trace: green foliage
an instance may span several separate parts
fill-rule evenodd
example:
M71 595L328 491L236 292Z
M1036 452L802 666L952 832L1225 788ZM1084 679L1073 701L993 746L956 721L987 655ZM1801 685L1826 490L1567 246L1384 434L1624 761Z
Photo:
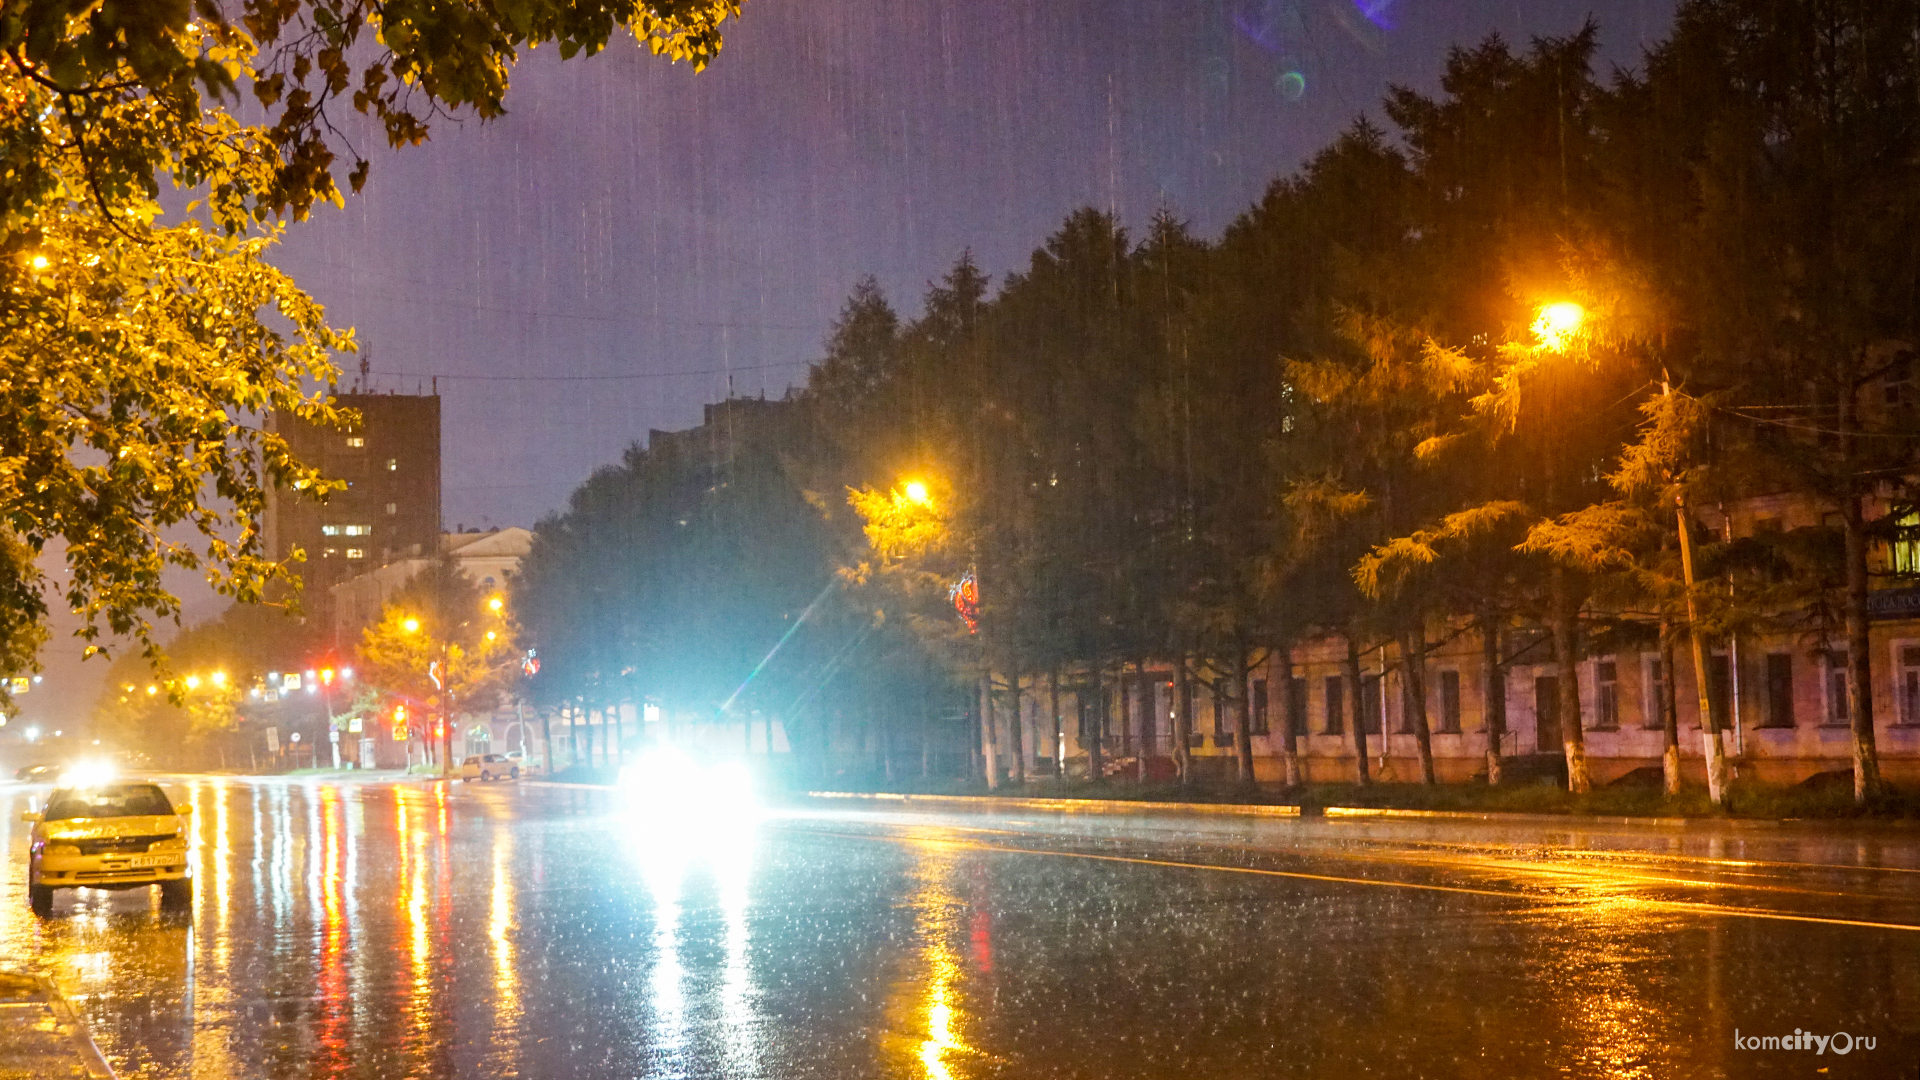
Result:
M480 711L490 707L499 694L518 682L517 628L502 597L485 592L463 575L450 559L436 559L405 585L383 606L380 619L364 630L357 650L360 681L387 697L412 702L443 702L450 696L458 709ZM437 670L439 685L432 678Z
M354 349L351 334L329 327L319 306L264 258L283 225L343 196L334 178L337 111L344 101L377 121L394 147L424 140L430 117L447 109L499 116L517 51L552 42L565 56L598 51L622 28L662 55L703 67L720 49L720 25L739 10L733 0L525 0L479 5L397 0L24 0L0 8L0 432L0 659L22 671L42 637L50 590L82 616L81 637L102 649L107 635L133 636L151 662L160 659L152 620L177 617L179 604L161 577L168 567L199 569L220 593L252 603L292 566L268 559L258 521L272 487L319 497L338 485L296 461L262 421L269 414L326 426L350 420L331 404L335 353ZM67 573L53 587L34 559L45 551L63 558ZM182 214L162 209L167 188L190 201ZM359 190L369 163L356 157L348 181Z

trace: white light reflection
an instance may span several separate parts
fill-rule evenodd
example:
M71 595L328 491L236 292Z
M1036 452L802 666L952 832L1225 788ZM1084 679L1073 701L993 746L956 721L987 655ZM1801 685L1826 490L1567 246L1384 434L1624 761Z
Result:
M628 838L628 851L653 902L653 960L647 984L647 1008L651 1017L649 1042L670 1071L694 1071L687 1060L691 1010L699 1010L703 1045L716 1045L725 1060L721 1075L760 1075L760 1030L764 1022L757 1008L758 992L752 976L749 922L751 873L755 853L758 813L704 813L683 808L669 815L657 796L626 801L617 813L615 827ZM691 901L689 886L703 870L711 878L724 932L723 958L718 980L689 979L683 928ZM701 988L700 1000L689 1002L689 985Z
M517 1059L520 1012L519 988L513 932L515 928L514 899L511 874L512 836L505 823L495 822L489 918L489 935L494 972L494 1013L491 1049L497 1050L510 1060Z
M732 843L715 844L706 849L717 887L724 928L725 963L720 988L721 1022L727 1076L763 1075L760 1058L760 1019L748 956L750 933L747 918L751 900L750 881L757 832L749 827L735 830Z

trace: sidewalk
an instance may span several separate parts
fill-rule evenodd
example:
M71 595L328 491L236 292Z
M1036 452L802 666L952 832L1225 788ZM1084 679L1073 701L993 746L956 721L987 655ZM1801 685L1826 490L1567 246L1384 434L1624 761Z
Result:
M0 971L0 1080L55 1078L62 1080L113 1080L114 1074L78 1018L48 979L16 971Z

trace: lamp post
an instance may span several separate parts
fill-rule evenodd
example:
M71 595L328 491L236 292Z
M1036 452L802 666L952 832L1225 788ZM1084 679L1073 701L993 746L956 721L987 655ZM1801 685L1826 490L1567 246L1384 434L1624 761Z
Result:
M1711 709L1710 688L1702 636L1699 629L1690 531L1684 493L1675 487L1676 524L1681 555L1691 653L1695 675L1698 706L1710 800L1715 807L1725 807L1725 779L1726 767L1724 749ZM1670 379L1663 368L1662 392L1669 400L1672 394Z
M1693 664L1710 799L1713 805L1724 807L1726 764L1724 750L1712 712L1705 646L1699 625L1691 539L1684 493L1676 488L1674 495L1677 533L1681 556L1690 648ZM1544 306L1539 312L1533 330L1544 346L1556 352L1562 352L1585 322L1585 312L1578 304L1563 302ZM1672 392L1670 377L1662 370L1662 396L1671 400Z

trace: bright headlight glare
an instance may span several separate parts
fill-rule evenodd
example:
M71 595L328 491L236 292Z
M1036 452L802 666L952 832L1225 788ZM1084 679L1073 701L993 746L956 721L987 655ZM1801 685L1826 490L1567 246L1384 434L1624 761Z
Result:
M89 788L101 786L112 782L117 777L117 770L111 763L103 761L82 761L67 767L63 772L60 780L61 786L79 788Z
M758 813L751 771L740 761L726 761L704 766L676 748L663 748L644 753L637 761L621 770L620 790L632 807L667 820L678 820L696 826L723 820L737 820Z

